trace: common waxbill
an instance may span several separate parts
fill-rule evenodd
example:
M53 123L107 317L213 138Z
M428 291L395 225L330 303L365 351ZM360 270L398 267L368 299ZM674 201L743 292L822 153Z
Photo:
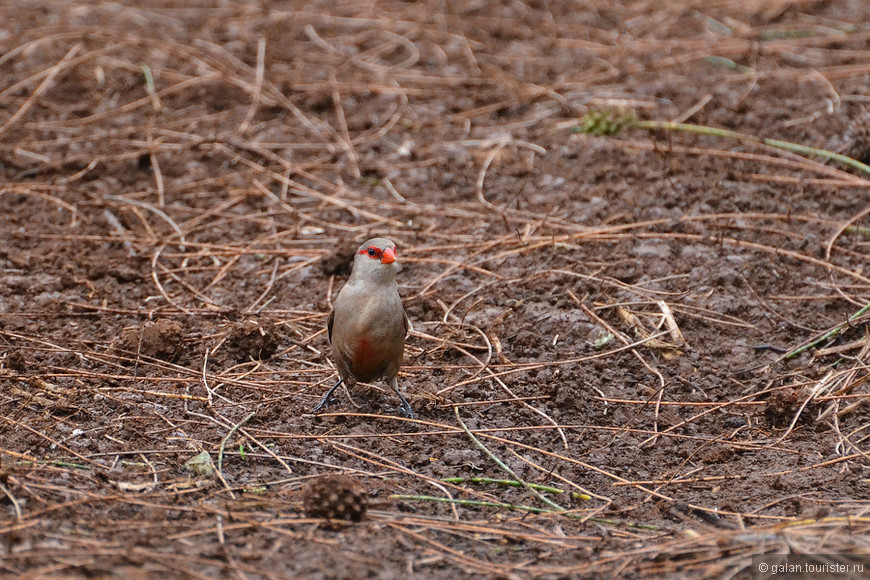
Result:
M362 244L356 253L350 278L338 294L327 322L328 336L340 379L327 393L312 412L318 412L330 403L334 392L343 383L352 386L357 382L369 382L382 378L388 379L401 401L401 415L414 419L412 408L398 387L397 375L403 356L405 338L408 331L408 321L398 291L396 280L397 267L395 242L384 238L373 238Z

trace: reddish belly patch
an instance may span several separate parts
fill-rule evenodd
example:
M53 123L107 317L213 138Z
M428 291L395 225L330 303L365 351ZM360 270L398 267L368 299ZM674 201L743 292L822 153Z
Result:
M382 355L371 343L368 339L361 339L357 345L356 351L352 361L353 369L353 373L358 380L365 382L376 379L378 374L382 372L383 362Z

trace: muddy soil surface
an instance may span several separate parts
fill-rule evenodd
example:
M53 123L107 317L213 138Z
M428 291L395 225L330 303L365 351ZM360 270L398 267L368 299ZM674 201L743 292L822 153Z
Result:
M868 162L870 143L870 4L859 2L215 2L11 2L0 9L0 576L78 578L382 578L749 577L751 555L793 549L842 553L866 550L868 481L868 316L861 308L870 301L868 175L862 167L761 143L641 124L674 120L827 150ZM391 237L399 246L399 288L413 326L400 379L419 420L403 420L387 384L356 385L319 416L310 411L336 379L323 326L358 244L375 234Z

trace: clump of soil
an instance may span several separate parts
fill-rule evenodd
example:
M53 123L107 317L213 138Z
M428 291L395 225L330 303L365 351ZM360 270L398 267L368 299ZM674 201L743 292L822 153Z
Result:
M843 148L846 155L865 164L870 162L870 109L862 107L858 113L847 128L843 138L844 143Z
M28 364L26 359L20 350L13 350L6 355L5 364L10 369L21 372L27 368Z
M735 453L733 449L724 445L716 445L706 452L702 454L700 458L703 463L708 464L719 464L726 463L734 457Z
M303 498L304 512L310 517L332 520L341 520L357 522L362 521L366 516L368 504L367 495L365 491L354 478L344 475L329 475L315 478L309 482L304 492Z
M183 337L183 326L177 321L162 319L148 321L139 326L123 328L119 339L114 343L115 350L168 361L173 361L181 350Z
M775 427L785 427L789 425L805 400L810 395L805 389L799 388L787 388L774 391L767 400L764 411L765 415Z
M274 325L270 324L263 325L253 320L246 320L234 324L230 331L225 345L234 355L239 362L251 360L262 360L270 358L277 351L278 342Z
M335 275L338 276L345 276L350 274L352 264L355 254L355 246L352 244L342 244L337 249L321 258L319 263L321 271L327 276Z

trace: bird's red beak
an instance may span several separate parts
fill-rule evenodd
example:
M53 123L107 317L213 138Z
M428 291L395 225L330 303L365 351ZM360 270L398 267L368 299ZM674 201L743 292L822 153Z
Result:
M383 255L381 262L384 264L388 264L392 263L396 261L396 254L395 249L391 247L384 248Z

